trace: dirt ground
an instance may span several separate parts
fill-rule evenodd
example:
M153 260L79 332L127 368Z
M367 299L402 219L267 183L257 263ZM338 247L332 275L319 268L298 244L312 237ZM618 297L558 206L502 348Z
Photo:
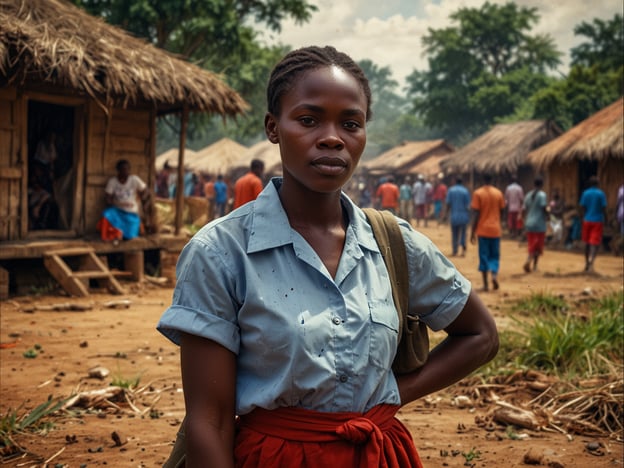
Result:
M106 388L112 382L139 380L139 388L127 396L133 405L123 401L93 411L73 407L46 435L25 433L13 437L29 453L13 459L4 458L2 466L87 466L144 467L160 466L168 455L184 410L179 367L178 349L155 331L155 323L171 299L172 289L148 283L123 283L130 292L123 296L112 296L95 291L89 298L69 298L57 293L41 296L20 296L1 302L0 357L0 413L3 417L16 408L19 415L52 398L66 398L75 393ZM525 454L532 453L536 464L554 467L610 467L623 465L623 445L615 440L565 435L560 433L517 429L520 438L510 438L502 425L489 432L476 425L475 418L488 412L488 407L459 409L451 404L452 395L445 391L432 396L429 405L423 400L405 406L398 415L411 430L426 467L525 467ZM533 293L546 292L567 296L596 295L623 288L623 258L602 252L596 261L596 273L583 274L584 260L582 251L547 250L537 272L527 274L522 271L527 246L511 240L503 240L499 290L481 294L502 328L510 326L505 306L510 300ZM469 246L466 256L452 258L456 265L477 287L481 286L475 247ZM450 253L450 228L432 223L421 230L436 242L444 252ZM41 310L45 307L69 302L92 307L83 311ZM89 377L89 369L100 365L111 371L106 378ZM107 307L107 302L127 300L130 307ZM35 358L23 357L30 349L38 352ZM112 438L113 431L119 436L117 443ZM588 450L592 443L601 450Z

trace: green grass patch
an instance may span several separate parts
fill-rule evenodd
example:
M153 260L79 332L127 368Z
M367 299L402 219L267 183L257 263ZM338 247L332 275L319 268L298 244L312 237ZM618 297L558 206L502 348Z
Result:
M512 317L516 325L513 330L507 330L500 333L500 349L496 358L481 370L483 374L490 375L499 374L521 369L533 369L552 373L570 378L591 376L612 373L621 373L621 363L624 357L624 321L622 293L612 293L600 298L570 305L562 297L545 294L538 294L522 299L511 306L511 311L520 312L519 316Z
M50 395L47 401L39 405L29 412L24 412L21 414L21 407L15 410L9 408L5 414L0 415L0 440L4 446L12 446L13 443L11 438L14 434L27 431L45 434L55 427L50 417L55 413L63 406L68 399L54 401Z

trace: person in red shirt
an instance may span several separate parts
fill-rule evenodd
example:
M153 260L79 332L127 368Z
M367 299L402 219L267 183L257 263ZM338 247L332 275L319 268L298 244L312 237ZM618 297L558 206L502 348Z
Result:
M208 222L214 219L215 192L214 183L210 174L203 174L204 184L204 195L207 201L207 210Z
M378 200L378 204L381 208L381 209L390 211L394 214L397 213L399 205L399 198L400 194L399 187L395 184L393 176L389 176L384 183L379 186L376 192L376 196Z
M235 209L250 201L254 201L263 189L263 184L261 178L264 171L264 162L258 159L254 159L251 163L249 172L237 180L234 187L234 203L233 208Z

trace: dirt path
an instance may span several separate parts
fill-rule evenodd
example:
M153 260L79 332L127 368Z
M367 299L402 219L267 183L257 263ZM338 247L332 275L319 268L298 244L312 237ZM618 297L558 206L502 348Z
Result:
M75 392L106 388L112 380L129 381L140 379L139 387L147 386L131 399L138 412L133 411L125 401L101 411L77 412L75 417L60 419L47 435L18 434L14 439L32 454L9 462L2 466L42 466L47 459L50 466L111 466L115 467L158 466L165 460L184 410L179 373L178 349L158 334L154 327L160 315L171 299L172 289L147 284L137 285L127 283L134 291L120 299L128 299L131 304L128 308L107 308L103 304L121 298L98 293L72 302L93 307L86 311L24 311L30 307L69 302L64 296L18 297L0 303L0 343L14 345L0 350L0 413L5 416L10 409L30 410L49 398L67 397ZM430 405L421 400L403 408L399 416L411 429L426 467L524 467L523 458L529 451L540 458L543 466L586 467L606 467L623 466L622 444L605 439L594 439L547 432L517 431L523 438L514 440L507 435L503 426L490 433L475 425L475 416L484 414L488 408L459 409L451 405L451 396L444 392L432 396ZM569 297L584 294L597 295L622 288L622 258L603 253L596 261L596 274L583 274L584 258L580 252L547 251L536 273L526 274L522 272L526 246L513 241L503 241L500 279L501 289L482 296L493 312L501 329L508 326L505 303L534 292L548 292ZM470 245L466 257L453 258L456 265L477 287L481 287L475 248ZM450 250L449 227L432 227L421 230L433 239L447 254ZM102 380L88 377L89 369L99 365L110 369L110 375ZM602 444L603 456L592 455L586 448L588 443ZM37 357L28 359L22 353L39 348ZM111 436L116 431L124 444L117 447Z

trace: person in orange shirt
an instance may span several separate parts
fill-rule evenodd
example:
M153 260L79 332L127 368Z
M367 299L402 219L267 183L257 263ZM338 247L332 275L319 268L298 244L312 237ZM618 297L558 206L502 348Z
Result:
M258 159L254 159L251 163L249 172L237 180L234 187L234 203L233 208L235 209L250 201L254 201L263 189L263 184L261 178L264 171L264 162Z
M400 193L399 188L394 182L394 177L389 175L385 182L379 186L376 192L376 196L381 209L390 211L394 214L396 214L398 210Z
M500 239L502 234L501 219L502 211L505 207L505 201L502 192L491 184L492 178L490 174L483 175L484 185L473 193L471 207L474 212L471 234L471 243L475 244L478 236L479 268L483 277L483 291L488 291L488 272L490 272L494 291L499 288L498 276L500 257Z

